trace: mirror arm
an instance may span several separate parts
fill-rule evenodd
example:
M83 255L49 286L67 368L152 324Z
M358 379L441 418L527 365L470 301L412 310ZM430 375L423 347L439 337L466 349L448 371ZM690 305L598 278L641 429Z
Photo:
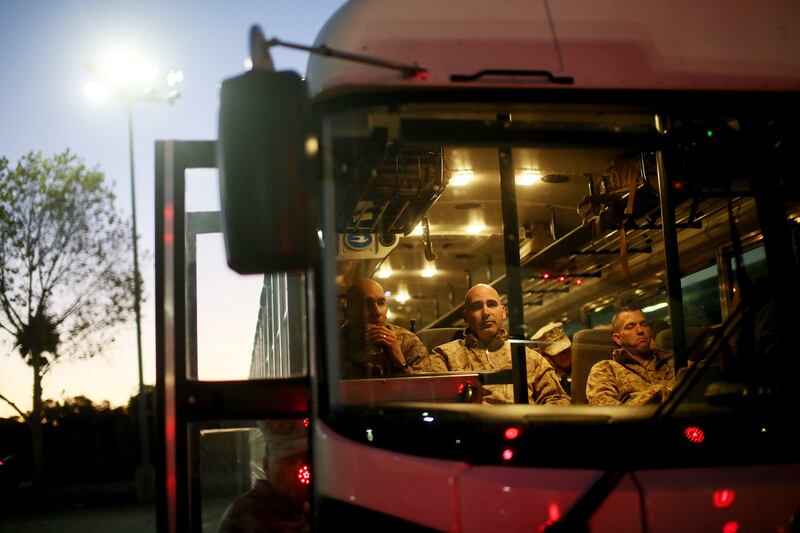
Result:
M378 67L391 69L400 71L405 78L427 79L428 70L415 64L409 64L377 58L370 56L352 53L332 48L326 45L310 46L284 41L277 38L265 39L260 27L254 25L251 29L251 58L253 62L254 68L258 68L256 58L269 57L269 47L280 46L324 56L347 60ZM269 60L270 70L273 68L271 59Z

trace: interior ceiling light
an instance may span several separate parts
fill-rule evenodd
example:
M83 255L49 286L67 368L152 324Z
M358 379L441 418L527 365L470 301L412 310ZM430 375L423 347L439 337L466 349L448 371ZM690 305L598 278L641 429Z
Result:
M487 226L483 223L474 223L467 226L466 230L468 234L472 235L476 235L480 234L486 230Z
M662 302L642 308L641 311L644 313L652 312L666 307L668 306L667 302Z
M472 179L474 175L473 170L456 170L452 175L449 181L449 185L456 187L463 186L467 185Z
M429 265L424 268L421 272L421 276L425 278L429 278L434 276L437 272L437 270L435 266L431 266Z
M393 271L390 265L384 265L378 270L377 274L376 274L378 278L382 279L386 279L392 276Z
M541 172L537 170L532 170L528 169L517 173L516 178L516 183L521 186L528 186L532 185L538 181L542 178Z

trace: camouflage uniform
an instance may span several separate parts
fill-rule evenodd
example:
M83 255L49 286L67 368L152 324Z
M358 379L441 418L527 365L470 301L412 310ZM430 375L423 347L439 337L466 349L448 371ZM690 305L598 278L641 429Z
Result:
M266 480L258 479L252 489L238 498L229 506L221 520L218 533L280 532L303 533L310 531L309 524L303 504L275 491L271 485Z
M554 370L561 385L567 394L570 394L571 384L571 372L563 369L558 366L553 359L545 353L540 354L545 358Z
M613 350L612 359L598 362L591 368L586 387L586 395L589 404L602 405L641 405L651 403L661 403L666 400L673 387L675 378L674 363L671 355L663 352L651 352L644 366L624 349Z
M485 347L471 332L469 327L464 330L464 338L450 342L434 348L431 360L433 372L457 371L462 372L489 372L512 368L511 348L507 340L507 332L501 329L497 336ZM570 399L561 386L553 369L543 356L530 348L526 348L526 354L529 398L529 403L569 405ZM509 384L487 385L483 387L483 402L492 404L513 403L513 386Z
M346 326L342 328L342 377L348 379L356 379L373 378L401 374L402 372L394 368L387 356L381 352L377 353L369 350L365 343L363 336L354 336ZM386 326L396 335L400 349L412 373L418 373L431 372L431 362L427 349L415 334L401 327L390 324Z

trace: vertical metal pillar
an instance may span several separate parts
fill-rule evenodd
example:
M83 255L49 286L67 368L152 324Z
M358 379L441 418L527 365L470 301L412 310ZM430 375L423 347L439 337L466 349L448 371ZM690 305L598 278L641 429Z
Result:
M680 261L675 223L675 217L671 194L671 185L667 176L662 151L658 149L656 156L663 238L665 255L666 279L666 290L668 299L670 322L672 330L675 368L678 369L687 366L686 342L681 281ZM657 130L663 134L662 117L656 116L655 123Z
M525 341L525 325L524 321L519 246L519 226L517 212L516 187L512 150L509 146L498 150L502 201L503 234L506 269L509 336L510 341ZM513 387L515 403L528 404L527 367L525 352L524 342L512 342ZM500 121L510 122L509 116L499 116Z
M157 530L164 532L195 531L200 529L198 505L191 505L192 499L198 497L190 480L190 457L192 453L190 434L190 420L187 416L187 399L197 396L189 392L191 367L187 350L187 290L185 188L185 170L189 168L213 168L215 164L215 143L208 141L183 142L159 140L156 144L156 293L157 379L156 383L157 409L157 447L159 455L155 464L159 481L157 497Z

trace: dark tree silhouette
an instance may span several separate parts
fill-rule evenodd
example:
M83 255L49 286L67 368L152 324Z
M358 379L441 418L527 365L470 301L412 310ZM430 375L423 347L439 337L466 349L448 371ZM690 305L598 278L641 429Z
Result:
M112 193L107 186L103 173L86 167L77 156L68 151L45 159L41 153L27 153L12 170L6 158L0 158L0 329L7 333L19 354L33 370L32 411L26 414L10 399L0 394L0 398L13 407L30 426L33 444L33 481L38 484L41 480L43 464L42 441L42 379L53 364L60 360L93 357L112 341L116 326L130 318L133 310L134 285L129 251L130 236L127 225L117 214Z

